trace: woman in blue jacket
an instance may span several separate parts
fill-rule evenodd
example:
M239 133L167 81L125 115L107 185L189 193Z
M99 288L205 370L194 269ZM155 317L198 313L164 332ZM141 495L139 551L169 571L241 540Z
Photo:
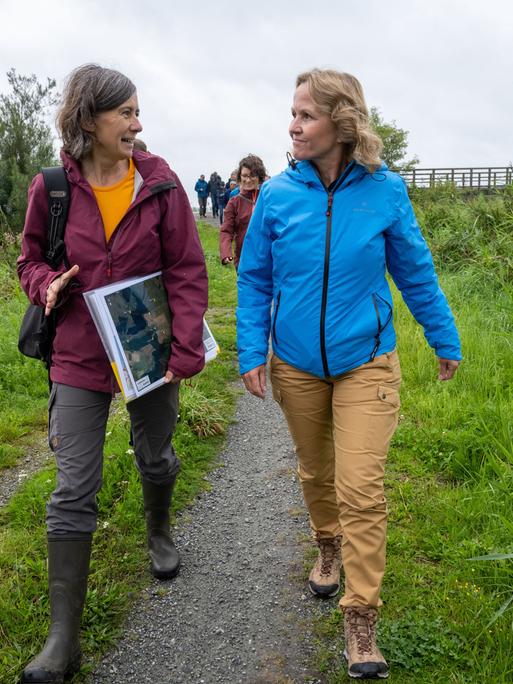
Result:
M459 338L448 303L439 286L431 255L418 227L403 180L380 161L381 141L371 130L361 84L353 76L335 71L314 69L297 77L290 128L294 156L288 169L263 185L248 231L239 269L238 344L241 374L249 392L264 399L269 336L273 347L270 368L273 396L284 412L296 449L301 484L320 553L308 580L311 592L322 597L334 596L339 591L341 562L345 572L345 591L339 603L344 613L345 652L350 676L361 678L387 677L388 667L376 644L376 624L385 564L386 508L383 481L387 451L397 424L401 376L393 324L392 295L385 275L389 272L439 360L439 380L452 379L461 358Z

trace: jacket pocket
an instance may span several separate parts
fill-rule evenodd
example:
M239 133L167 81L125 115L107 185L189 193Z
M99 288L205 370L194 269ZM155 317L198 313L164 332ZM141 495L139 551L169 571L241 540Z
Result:
M377 293L372 293L372 300L376 317L377 330L374 339L375 343L371 355L370 360L373 361L379 349L381 342L380 336L392 319L393 315L393 308L389 302ZM383 310L380 314L380 303L386 314L383 315Z
M272 336L273 344L276 345L277 343L276 330L276 326L278 315L280 305L281 295L281 291L279 291L277 295L274 313L273 317L272 330Z

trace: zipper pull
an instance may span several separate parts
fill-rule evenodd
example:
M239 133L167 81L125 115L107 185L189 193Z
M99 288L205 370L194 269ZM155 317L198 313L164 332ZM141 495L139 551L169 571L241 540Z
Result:
M326 214L327 217L330 217L332 212L333 199L333 195L334 194L330 193L328 195L328 204Z
M111 264L112 260L111 253L109 250L108 255L108 260L107 273L109 280L112 276L112 269Z

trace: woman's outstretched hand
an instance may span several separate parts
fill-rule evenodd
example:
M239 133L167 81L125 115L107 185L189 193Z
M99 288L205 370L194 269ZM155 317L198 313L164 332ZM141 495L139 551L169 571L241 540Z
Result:
M79 271L79 265L74 265L73 267L51 282L47 290L46 296L45 315L48 316L57 303L59 293L67 286L69 282Z
M438 378L440 381L444 381L449 380L453 378L460 363L460 361L441 358L439 358L439 371Z
M265 397L266 385L266 368L265 363L256 367L246 373L242 374L243 381L248 392L262 399Z

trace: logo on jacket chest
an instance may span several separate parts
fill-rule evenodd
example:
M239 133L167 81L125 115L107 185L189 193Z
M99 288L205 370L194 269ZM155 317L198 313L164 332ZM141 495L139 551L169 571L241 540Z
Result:
M376 214L376 210L373 208L369 206L367 202L363 201L364 202L361 202L359 206L353 207L352 211L354 212L370 214Z

